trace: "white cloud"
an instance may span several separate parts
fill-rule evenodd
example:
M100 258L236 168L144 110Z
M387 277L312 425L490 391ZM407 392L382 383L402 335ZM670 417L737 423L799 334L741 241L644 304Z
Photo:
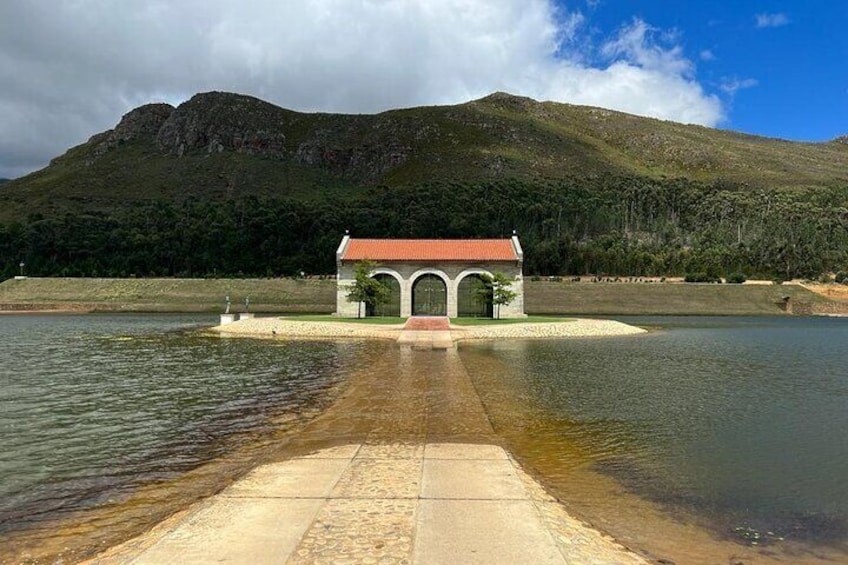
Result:
M739 89L740 90L754 87L758 85L758 80L751 78L740 79L735 77L724 77L720 86L721 90L733 97Z
M706 62L715 61L717 58L713 52L713 51L709 49L705 49L700 52L699 56L701 60Z
M677 45L665 47L652 38L659 30L650 26L644 21L637 19L629 25L622 28L617 36L603 45L601 50L602 54L616 59L621 58L628 60L642 68L652 70L657 70L669 75L690 76L693 70L693 64L683 56L681 47ZM675 35L665 35L664 39L676 40Z
M541 99L601 106L676 121L713 125L721 121L724 111L718 98L705 92L694 76L694 66L676 43L676 36L636 19L595 49L584 38L589 23L582 13L560 9L550 0L304 0L295 3L272 0L127 0L117 3L107 0L3 0L0 4L0 76L9 77L0 91L0 178L43 166L50 158L95 133L114 126L121 114L142 103L162 100L177 103L200 91L225 90L251 94L282 106L303 111L374 112L396 107L459 103L499 90Z
M790 19L784 13L762 13L755 16L755 23L757 28L765 28L780 27L790 24Z

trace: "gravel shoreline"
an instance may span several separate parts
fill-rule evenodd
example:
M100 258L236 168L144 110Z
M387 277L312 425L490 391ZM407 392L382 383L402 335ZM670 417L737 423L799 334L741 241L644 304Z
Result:
M299 321L282 317L265 317L242 320L223 326L208 329L223 336L238 336L271 339L335 339L340 338L397 339L403 330L403 325L388 325L340 322ZM450 333L453 341L470 340L482 340L620 336L647 333L644 329L612 320L586 319L576 319L564 322L497 324L477 326L451 326Z

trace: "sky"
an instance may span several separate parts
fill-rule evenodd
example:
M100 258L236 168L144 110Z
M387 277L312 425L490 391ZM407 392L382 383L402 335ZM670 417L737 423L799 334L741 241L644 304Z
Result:
M645 116L800 141L825 141L848 133L848 1L844 0L77 0L0 0L0 178L15 178L48 165L50 159L116 124L124 113L146 102L166 102L177 105L199 92L218 90L252 95L293 110L370 114L398 107L460 103L500 91L546 100L604 107Z

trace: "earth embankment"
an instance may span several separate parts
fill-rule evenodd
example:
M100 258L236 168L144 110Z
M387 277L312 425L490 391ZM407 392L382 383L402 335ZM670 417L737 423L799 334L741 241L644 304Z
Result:
M242 312L249 297L249 311L272 313L332 313L335 309L336 283L333 277L297 279L281 278L257 279L174 279L32 278L8 280L0 284L0 312L52 311L145 312L222 312L229 295L233 311ZM528 278L524 280L526 312L531 315L778 315L785 314L848 313L848 304L796 284L773 285L769 284L692 284L673 282L583 282L532 280Z

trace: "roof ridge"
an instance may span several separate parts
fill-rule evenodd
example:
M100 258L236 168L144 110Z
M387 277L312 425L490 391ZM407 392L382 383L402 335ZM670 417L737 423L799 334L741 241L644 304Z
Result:
M496 239L387 239L367 238L359 239L351 238L344 250L342 260L360 260L369 259L377 261L521 261L521 257L516 252L512 238Z

